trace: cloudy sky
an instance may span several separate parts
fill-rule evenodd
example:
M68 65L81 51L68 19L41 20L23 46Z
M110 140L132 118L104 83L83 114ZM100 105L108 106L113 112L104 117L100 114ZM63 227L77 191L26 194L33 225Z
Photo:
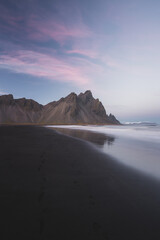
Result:
M67 95L71 92L80 93L90 88L95 98L99 98L105 106L107 113L113 113L120 121L133 121L144 120L160 122L160 0L154 0L56 0L0 0L0 94L11 93L17 98L24 97L33 99L43 104L60 98Z

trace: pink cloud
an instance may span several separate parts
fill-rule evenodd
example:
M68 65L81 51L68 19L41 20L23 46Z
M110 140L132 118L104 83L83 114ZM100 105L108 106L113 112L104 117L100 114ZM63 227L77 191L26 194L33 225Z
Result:
M95 48L94 50L94 48L92 49L88 47L88 49L82 49L84 48L80 49L81 48L77 49L67 50L66 53L69 54L77 54L85 57L89 57L92 61L92 59L96 59L102 63L107 67L116 68L120 67L119 66L118 62L107 54L103 53L102 53Z
M56 41L61 44L64 44L65 41L69 39L78 38L86 38L90 36L91 36L91 32L83 23L79 22L79 24L70 26L68 26L62 22L60 22L54 19L49 19L42 22L37 19L36 16L32 16L28 22L29 32L28 32L30 40L31 39L37 40L39 41L43 41L48 39L52 39Z
M23 33L28 35L25 37L31 40L42 41L50 40L51 39L56 41L61 45L62 45L68 40L78 39L85 38L91 36L91 32L89 28L79 19L75 24L74 20L72 24L68 24L64 21L59 20L55 17L51 17L43 18L43 20L37 16L33 14L30 14L27 19L26 17L25 19L23 15L17 15L15 16L11 10L9 10L2 5L0 5L1 11L0 19L5 23L0 23L0 28L3 30L14 33L18 33L18 35L20 35L22 31ZM25 23L25 29L22 23L23 20Z
M21 51L18 51L15 53L11 55L1 55L0 58L0 64L2 68L5 68L13 71L19 73L29 74L38 77L42 77L54 81L71 82L80 85L86 84L89 82L89 78L88 78L83 70L83 66L76 66L66 60L58 59L54 57L45 54L39 53L32 51L25 50Z
M78 54L89 57L90 58L96 58L97 56L97 52L96 52L92 50L91 50L87 49L89 50L83 49L74 49L66 51L67 54Z

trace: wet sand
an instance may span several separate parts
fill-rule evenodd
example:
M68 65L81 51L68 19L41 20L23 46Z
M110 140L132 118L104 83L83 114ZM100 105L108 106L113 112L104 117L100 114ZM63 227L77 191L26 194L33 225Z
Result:
M75 138L82 139L89 142L96 144L94 145L102 146L107 143L108 145L112 145L113 141L114 143L115 138L111 136L101 133L100 133L84 130L73 129L67 128L54 127L56 126L47 128L57 131L58 133L62 133L64 135L70 136Z
M159 182L122 165L110 158L106 155L101 153L85 142L59 134L52 130L41 127L25 126L2 126L0 129L0 219L1 223L0 228L0 238L4 240L16 239L21 240L36 239L53 240L66 239L80 240L84 239L89 240L136 240L160 240L160 234L159 224L160 220L160 199Z

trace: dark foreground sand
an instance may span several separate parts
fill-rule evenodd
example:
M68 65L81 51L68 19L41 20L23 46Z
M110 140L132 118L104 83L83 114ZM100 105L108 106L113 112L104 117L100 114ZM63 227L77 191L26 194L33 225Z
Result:
M5 240L43 240L57 240L61 239L76 240L160 240L160 192L159 182L142 175L120 164L101 153L82 141L58 134L52 130L40 127L22 126L3 127L0 127L0 235L0 239Z

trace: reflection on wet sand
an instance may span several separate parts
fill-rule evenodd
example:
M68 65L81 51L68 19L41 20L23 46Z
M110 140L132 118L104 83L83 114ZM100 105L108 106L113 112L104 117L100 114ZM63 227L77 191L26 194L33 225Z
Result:
M103 146L105 144L112 145L115 139L114 137L108 136L105 134L99 133L88 131L84 130L86 131L74 129L60 128L56 128L54 129L61 133L67 135L78 138L83 139L85 140L101 146Z

